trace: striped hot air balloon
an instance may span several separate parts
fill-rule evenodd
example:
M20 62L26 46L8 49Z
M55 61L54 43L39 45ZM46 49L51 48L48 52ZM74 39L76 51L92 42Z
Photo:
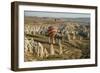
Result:
M51 27L48 27L48 34L53 43L54 43L54 38L57 32L57 27L53 26L49 26Z
M57 32L57 27L51 26L49 27L48 28L48 33L50 37L55 37L55 36Z

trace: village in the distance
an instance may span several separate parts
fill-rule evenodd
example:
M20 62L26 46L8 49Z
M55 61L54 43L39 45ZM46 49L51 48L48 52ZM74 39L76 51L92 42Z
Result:
M25 62L34 61L40 61L57 60L64 60L81 59L86 59L90 58L90 18L61 18L45 17L29 16L25 16L24 19L24 60Z

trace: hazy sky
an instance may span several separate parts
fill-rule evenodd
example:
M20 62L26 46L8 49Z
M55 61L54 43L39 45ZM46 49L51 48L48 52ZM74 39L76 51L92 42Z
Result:
M35 11L24 11L24 15L27 16L31 16L44 17L48 17L61 18L89 18L90 16L90 14L88 13L75 13L61 12L49 12Z

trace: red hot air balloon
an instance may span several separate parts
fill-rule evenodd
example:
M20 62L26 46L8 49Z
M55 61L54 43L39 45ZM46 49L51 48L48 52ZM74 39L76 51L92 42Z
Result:
M53 44L55 43L54 38L57 32L57 27L53 26L49 26L51 27L48 27L48 34L50 38L51 39Z

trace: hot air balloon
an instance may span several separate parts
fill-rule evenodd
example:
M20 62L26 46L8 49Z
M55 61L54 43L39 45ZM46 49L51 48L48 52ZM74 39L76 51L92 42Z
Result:
M50 43L54 44L55 42L54 38L57 32L57 27L51 26L49 27L48 28L48 34L51 41Z

